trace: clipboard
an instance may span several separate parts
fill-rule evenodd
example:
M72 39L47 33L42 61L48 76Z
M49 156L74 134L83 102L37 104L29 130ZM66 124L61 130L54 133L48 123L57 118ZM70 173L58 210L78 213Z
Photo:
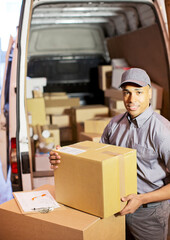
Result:
M48 212L53 210L56 208L60 207L60 206L55 200L48 190L40 190L42 191L37 191L19 192L13 192L13 195L16 202L22 214L27 214L40 212L41 213L48 213Z

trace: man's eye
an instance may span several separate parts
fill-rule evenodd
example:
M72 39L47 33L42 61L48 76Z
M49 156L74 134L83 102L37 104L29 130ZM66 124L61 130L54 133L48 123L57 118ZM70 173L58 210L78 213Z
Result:
M137 91L138 96L139 95L143 93L141 91Z
M123 95L128 95L130 93L128 92L123 92Z

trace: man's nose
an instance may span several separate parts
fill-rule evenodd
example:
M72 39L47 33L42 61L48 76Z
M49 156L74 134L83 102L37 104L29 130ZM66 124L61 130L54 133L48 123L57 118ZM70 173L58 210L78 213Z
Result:
M132 92L129 97L129 102L135 102L136 98L136 97L135 93Z

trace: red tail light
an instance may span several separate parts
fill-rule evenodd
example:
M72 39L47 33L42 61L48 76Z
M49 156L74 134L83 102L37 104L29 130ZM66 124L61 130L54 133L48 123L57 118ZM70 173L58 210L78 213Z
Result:
M18 174L16 173L18 173L17 162L13 162L12 164L11 162L11 169L12 173Z
M17 162L16 151L16 138L11 138L11 147L10 158L11 166L11 170L13 174L17 174L18 172Z
M16 150L16 138L11 138L11 149L15 148Z

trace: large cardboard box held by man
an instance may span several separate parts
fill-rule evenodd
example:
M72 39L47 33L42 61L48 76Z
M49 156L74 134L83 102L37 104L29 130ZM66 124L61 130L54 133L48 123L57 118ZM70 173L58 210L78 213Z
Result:
M137 192L137 182L136 159L136 150L105 144L89 141L85 141L60 148L58 151L62 159L59 168L55 170L54 174L55 180L56 200L59 202L69 206L100 217L103 218L108 217L120 211L126 204L121 202L121 197Z
M38 213L22 214L15 200L13 199L0 205L0 239L5 240L31 240L29 239L36 240L95 240L125 240L125 217L115 217L114 215L110 217L105 219L101 219L95 216L70 208L62 205L58 208L51 212L45 213L47 214ZM48 190L54 197L54 186L49 185L45 185L36 190Z

